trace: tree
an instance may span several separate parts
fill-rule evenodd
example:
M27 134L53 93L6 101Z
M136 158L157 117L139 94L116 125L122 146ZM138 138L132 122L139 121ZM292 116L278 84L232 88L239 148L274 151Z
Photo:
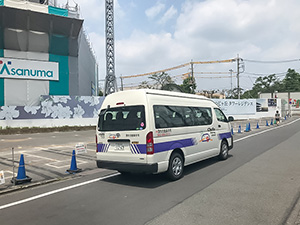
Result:
M229 95L226 97L229 98L238 99L238 88L234 88L233 90L232 88L232 92L230 89ZM242 88L240 88L240 93L242 94L241 97L242 99L244 89Z
M159 74L155 74L149 77L149 79L154 80L152 81L156 81L155 82L153 86L156 89L163 89L165 85L174 84L176 83L172 80L172 79L167 73L163 72Z
M257 98L259 97L259 93L273 93L276 91L280 91L282 88L282 84L278 79L275 74L273 74L263 77L258 77L255 82L253 88L250 90L245 91L241 96L241 98Z
M260 92L270 92L272 93L280 88L280 82L276 76L275 74L274 74L263 77L260 77L256 79L254 86L252 89L252 90Z
M178 85L174 83L175 84L167 84L162 87L161 90L164 90L178 92L183 92L183 91L180 85Z
M295 92L300 91L300 74L298 73L293 69L288 69L288 71L285 77L282 82L283 85L282 86L284 90L279 90L282 91Z
M138 89L153 89L153 86L148 83L147 81L143 81L138 87Z
M188 93L196 94L195 93L196 86L195 79L193 77L189 77L183 80L183 84L181 85L180 86L183 92Z
M298 73L293 69L288 69L287 73L284 79L281 81L277 78L275 74L267 75L269 76L261 77L257 78L252 89L245 92L244 93L241 97L242 98L257 98L259 97L259 93L274 93L275 91L282 92L295 92L300 91L300 74Z

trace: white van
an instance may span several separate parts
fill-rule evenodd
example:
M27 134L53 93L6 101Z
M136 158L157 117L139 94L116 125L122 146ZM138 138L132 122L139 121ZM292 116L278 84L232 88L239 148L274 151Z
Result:
M97 167L117 170L122 173L134 172L143 173L156 173L167 172L168 176L173 180L177 180L183 176L184 166L212 157L217 156L222 160L227 159L229 150L233 148L233 139L229 122L224 114L214 102L206 97L189 94L157 90L136 90L124 91L111 94L106 97L101 107L96 133L97 145ZM234 120L230 116L229 121Z

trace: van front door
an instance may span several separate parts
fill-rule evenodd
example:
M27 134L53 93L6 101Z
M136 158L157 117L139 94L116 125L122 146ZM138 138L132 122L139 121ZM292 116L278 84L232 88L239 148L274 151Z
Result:
M227 139L229 145L231 145L230 140L231 142L231 135L230 126L229 122L223 112L218 108L214 108L214 109L216 116L217 120L216 121L216 125L215 125L217 137L221 140L220 141L225 138Z
M209 107L196 107L195 106L194 111L195 122L198 127L197 139L198 145L196 146L194 151L195 157L193 160L197 161L197 160L210 157L212 155L214 155L217 150L218 146L218 140L215 129L215 123L213 119L213 112L211 108Z

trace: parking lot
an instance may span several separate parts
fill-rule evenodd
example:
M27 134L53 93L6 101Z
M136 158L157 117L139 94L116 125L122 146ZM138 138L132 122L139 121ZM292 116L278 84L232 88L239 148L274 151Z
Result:
M65 171L71 168L72 153L77 143L84 143L86 146L86 153L77 154L76 159L77 167L82 169L84 173L96 168L95 157L95 144L93 139L95 130L91 130L87 131L53 133L46 139L42 140L41 136L47 136L47 134L35 134L13 135L1 135L0 141L1 145L0 154L0 171L4 171L5 184L0 185L0 191L15 187L11 182L13 175L16 177L18 173L19 161L22 153L24 157L26 175L32 178L31 184L51 181L70 177L70 174ZM50 138L52 144L47 144ZM67 143L63 143L65 139Z

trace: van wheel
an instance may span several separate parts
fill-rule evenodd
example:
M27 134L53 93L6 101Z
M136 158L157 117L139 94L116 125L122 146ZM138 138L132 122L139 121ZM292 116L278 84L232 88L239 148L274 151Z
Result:
M229 150L227 142L223 140L221 144L220 151L220 153L218 157L220 160L226 160L228 158L228 154Z
M168 169L167 174L170 179L174 181L180 179L183 175L183 157L178 153L173 153L170 158L169 163L169 165Z
M118 170L119 173L123 176L127 176L131 174L131 173L126 171L122 171Z

